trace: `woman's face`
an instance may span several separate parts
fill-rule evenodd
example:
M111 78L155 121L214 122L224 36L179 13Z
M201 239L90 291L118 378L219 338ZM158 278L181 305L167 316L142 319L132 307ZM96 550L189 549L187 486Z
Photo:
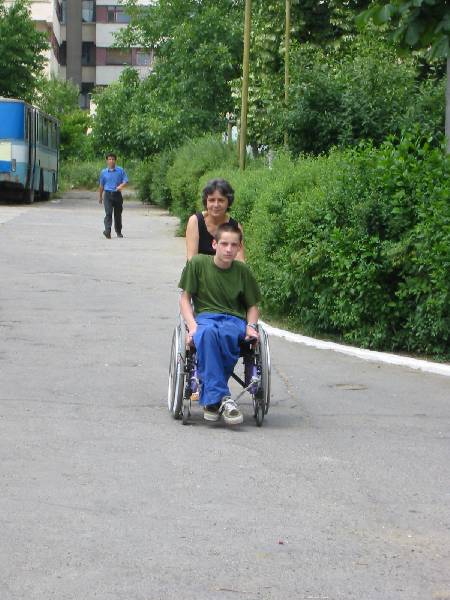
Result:
M219 190L215 190L212 194L208 195L206 199L206 207L207 211L211 216L218 217L222 216L226 213L228 206L228 198L222 194Z

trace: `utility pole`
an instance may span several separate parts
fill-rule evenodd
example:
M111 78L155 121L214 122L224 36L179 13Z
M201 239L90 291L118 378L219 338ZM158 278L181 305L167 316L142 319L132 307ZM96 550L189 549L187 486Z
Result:
M291 0L286 0L285 17L285 72L284 93L285 109L287 110L288 106L289 96L289 55L290 41L291 19ZM286 128L284 135L284 144L287 149L288 146L288 132Z
M251 0L245 0L244 40L243 63L242 101L241 106L241 116L240 120L241 124L239 138L239 166L242 172L245 168L247 137L247 124L248 102L249 67L250 34L251 30Z

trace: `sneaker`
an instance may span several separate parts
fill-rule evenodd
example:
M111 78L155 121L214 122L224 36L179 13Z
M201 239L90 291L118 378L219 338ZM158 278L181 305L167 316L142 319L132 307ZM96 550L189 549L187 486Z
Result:
M111 239L111 234L109 233L111 232L103 231L103 235L106 237L104 238Z
M229 397L224 397L221 403L220 408L220 412L224 419L225 423L232 425L239 424L243 422L243 416L236 404L234 400Z
M122 233L117 233L117 238L123 238L123 237Z
M204 409L204 419L208 421L214 421L214 422L219 420L220 414L219 410L220 408L220 404L218 403L219 404L214 404L205 406Z

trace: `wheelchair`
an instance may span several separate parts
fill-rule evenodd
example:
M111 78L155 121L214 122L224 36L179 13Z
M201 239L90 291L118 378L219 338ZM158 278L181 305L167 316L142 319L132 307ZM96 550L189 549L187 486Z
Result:
M180 419L185 426L191 414L192 403L199 400L201 384L198 378L197 369L197 358L195 348L186 345L186 326L181 316L173 332L170 355L168 386L168 410L175 419ZM243 388L237 399L247 392L251 395L253 406L253 414L258 427L262 426L265 416L268 412L270 404L270 353L267 333L261 325L259 325L259 341L252 343L248 341L241 342L240 358L244 366L244 380L233 371L231 377Z

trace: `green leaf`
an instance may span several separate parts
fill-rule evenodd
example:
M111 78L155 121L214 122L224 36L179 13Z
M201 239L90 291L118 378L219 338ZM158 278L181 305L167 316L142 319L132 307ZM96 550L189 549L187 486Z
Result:
M450 55L450 51L449 38L442 34L434 44L431 47L429 54L431 59L448 58Z
M391 4L386 4L377 10L373 15L373 22L377 25L381 25L386 23L390 20L392 16L395 11L395 7Z

